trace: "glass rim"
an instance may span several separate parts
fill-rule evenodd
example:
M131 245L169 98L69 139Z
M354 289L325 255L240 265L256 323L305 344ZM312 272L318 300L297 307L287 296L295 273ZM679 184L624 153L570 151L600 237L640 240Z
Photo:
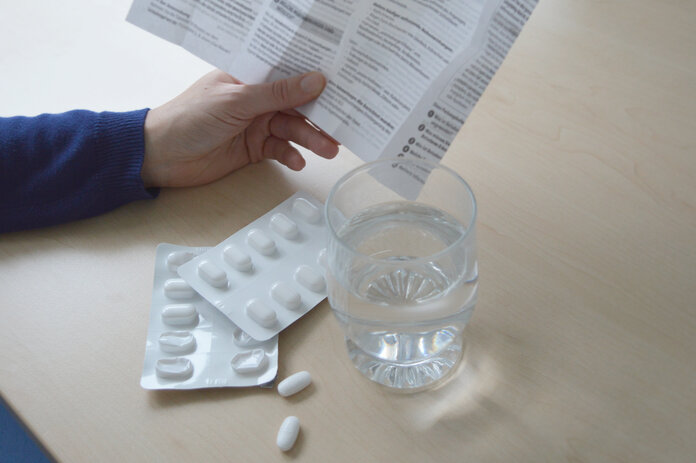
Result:
M395 163L426 166L432 170L440 169L448 174L464 187L469 196L472 206L472 210L468 222L465 226L465 230L459 238L445 248L435 253L425 256L412 259L408 262L417 263L420 261L426 262L437 258L449 252L458 246L468 238L474 228L478 207L474 193L470 186L456 171L442 164L423 160L418 160L394 158L387 158L365 163L353 169L341 176L331 189L324 206L325 219L331 237L343 247L360 257L368 260L380 263L386 263L391 262L386 259L377 258L365 254L357 250L355 247L348 244L339 236L330 219L329 210L330 205L334 202L334 198L339 188L352 178L363 172L371 169L376 166Z

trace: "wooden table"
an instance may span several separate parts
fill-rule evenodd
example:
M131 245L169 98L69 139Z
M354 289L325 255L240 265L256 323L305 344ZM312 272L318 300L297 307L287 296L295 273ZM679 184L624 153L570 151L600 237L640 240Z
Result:
M414 396L395 395L370 384L353 369L345 353L342 336L326 302L282 334L280 377L304 368L313 373L315 385L289 401L264 389L149 392L139 387L148 317L155 245L160 242L194 245L214 245L301 188L324 200L336 178L361 161L346 151L333 161L311 159L303 173L293 173L271 162L252 166L211 185L195 189L163 191L156 201L134 203L101 217L57 227L0 236L0 390L4 398L59 461L347 461L665 462L694 461L696 444L696 2L541 0L536 12L443 161L468 179L478 197L481 297L468 331L467 366L443 388ZM124 22L130 1L67 1L51 5L35 0L4 7L0 40L0 112L4 115L79 108L123 110L161 104L210 68L192 56ZM275 446L275 434L282 420L291 413L301 418L302 432L295 449L284 455Z

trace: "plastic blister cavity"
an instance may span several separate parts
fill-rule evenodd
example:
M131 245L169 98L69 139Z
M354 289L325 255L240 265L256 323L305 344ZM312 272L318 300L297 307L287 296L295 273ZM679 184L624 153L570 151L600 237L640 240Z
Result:
M223 257L226 263L227 263L235 269L241 272L250 272L253 268L252 262L250 256L235 245L230 245L223 250Z
M248 317L258 324L264 327L271 328L277 323L277 315L275 311L257 299L253 299L246 305L246 313Z
M274 240L267 235L264 231L258 229L254 229L248 232L247 239L247 243L255 250L261 254L265 256L270 256L276 253L276 244Z
M226 287L228 282L226 273L221 269L210 262L206 261L202 261L198 266L199 276L205 281L209 284L215 287L222 288Z
M295 280L303 286L316 293L321 293L325 291L326 287L324 276L311 267L304 265L300 265L295 272Z
M250 373L256 373L265 369L268 362L267 357L263 349L257 349L241 352L232 357L231 364L233 369L239 373L245 374Z
M171 253L167 257L166 261L167 267L171 273L176 273L179 266L191 260L195 255L194 253L186 251L176 251Z
M261 342L253 339L206 301L187 283L176 275L176 271L180 266L205 252L210 248L192 248L163 243L157 247L150 317L141 386L146 389L187 389L213 387L243 387L268 385L276 378L278 363L278 351L277 336ZM228 283L226 273L218 264L204 265L200 262L196 268L210 283L222 287Z
M178 273L183 280L252 338L261 341L271 338L304 315L326 297L325 264L326 229L323 219L323 206L321 202L307 194L301 192L294 195L267 213L206 252L179 266Z
M271 218L270 222L270 226L274 231L288 240L292 240L297 238L299 234L299 230L297 224L282 213L275 213Z
M161 334L159 338L159 345L162 352L180 355L192 353L196 347L196 343L195 338L191 332L185 331L168 331Z
M164 306L161 312L161 317L163 324L171 326L184 326L195 325L198 320L198 313L194 304L189 303L187 304L169 304Z
M164 293L167 298L174 300L189 299L193 298L196 294L194 290L183 280L179 278L172 278L165 281L164 286Z
M185 380L191 377L193 373L193 366L191 361L186 358L178 357L176 358L166 358L157 360L156 371L157 376L164 379L175 380Z
M292 202L292 210L293 214L299 216L304 220L310 223L316 224L320 221L322 216L321 211L321 207L317 208L315 204L311 201L303 197L299 197Z
M271 286L271 297L277 302L287 309L295 311L301 307L302 301L300 294L288 284L283 282L277 282Z

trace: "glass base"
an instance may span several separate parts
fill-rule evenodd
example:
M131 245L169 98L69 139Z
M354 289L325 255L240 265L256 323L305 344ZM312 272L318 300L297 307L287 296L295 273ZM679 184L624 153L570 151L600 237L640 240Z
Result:
M367 378L379 384L398 392L418 392L439 385L448 380L451 374L456 370L463 353L463 345L462 338L448 344L448 346L429 358L415 362L405 363L397 363L377 358L367 353L346 337L346 344L349 356L355 367Z

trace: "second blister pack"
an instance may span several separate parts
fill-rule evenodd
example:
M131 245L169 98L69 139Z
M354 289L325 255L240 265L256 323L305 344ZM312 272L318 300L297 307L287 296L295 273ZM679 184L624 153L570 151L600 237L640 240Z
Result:
M176 274L179 266L205 252L210 248L194 248L163 243L158 246L156 252L154 280L145 358L141 380L141 386L146 389L186 389L216 387L237 387L262 386L275 381L278 365L278 337L272 337L262 342L253 339L199 295L189 284Z
M207 300L253 338L261 341L270 339L309 311L326 297L325 267L326 251L326 229L323 218L323 203L300 191L261 217L206 252L179 267L178 274Z

